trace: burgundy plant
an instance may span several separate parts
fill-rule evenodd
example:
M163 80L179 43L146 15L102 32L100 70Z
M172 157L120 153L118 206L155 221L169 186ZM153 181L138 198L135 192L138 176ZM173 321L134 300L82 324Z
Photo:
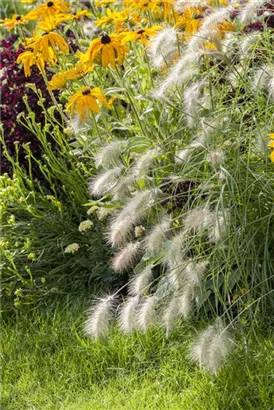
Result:
M34 134L17 121L18 114L22 112L27 113L26 107L23 99L24 95L28 97L28 102L30 107L35 114L35 118L37 123L45 124L45 120L42 108L38 104L38 98L34 91L26 86L29 83L34 83L38 89L40 89L45 100L44 104L47 109L52 105L51 98L47 90L45 83L41 74L36 66L32 66L32 73L30 77L25 77L23 68L16 62L17 58L24 50L22 45L16 46L18 36L12 35L0 41L0 52L1 60L0 65L1 73L0 78L1 86L0 90L1 94L1 121L3 126L5 143L9 154L14 158L15 152L15 143L18 143L20 166L27 168L27 162L22 144L29 143L31 149L35 157L40 158L42 154L40 143ZM4 155L2 148L1 151L1 172L4 173L12 174L12 165ZM41 175L36 164L33 164L33 172L35 177L41 179ZM58 98L58 92L55 92L55 97ZM51 78L52 74L48 73L48 78Z

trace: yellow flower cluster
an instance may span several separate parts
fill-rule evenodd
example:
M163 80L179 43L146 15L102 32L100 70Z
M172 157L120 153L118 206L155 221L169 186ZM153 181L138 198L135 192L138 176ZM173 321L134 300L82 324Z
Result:
M58 70L48 84L49 90L61 89L67 87L69 81L80 80L80 86L77 91L72 85L72 95L66 107L72 115L78 114L82 121L86 120L91 112L98 113L101 106L111 108L114 99L107 101L102 90L97 87L90 87L84 77L94 71L94 66L99 64L101 67L114 69L122 67L129 52L133 48L131 44L137 42L146 47L152 38L165 28L166 23L179 30L179 38L187 42L200 28L207 13L214 10L215 2L211 0L206 0L200 5L187 3L180 11L175 0L124 0L119 4L114 0L98 0L93 3L93 14L88 10L75 10L70 2L62 0L49 0L35 7L24 16L15 15L10 19L1 20L2 25L10 30L19 26L22 31L26 22L37 22L32 38L27 38L25 42L25 50L18 58L18 62L23 64L26 77L31 74L31 66L36 65L43 72L47 66L57 66ZM64 37L64 30L61 30L65 23L70 23L74 36L82 50L74 54ZM216 38L222 39L225 32L235 30L235 25L225 19L215 27L217 34ZM95 28L95 35L88 45L83 35L83 24L79 24L79 20L83 23L86 18ZM209 40L204 46L210 50L214 50L217 46ZM73 65L70 69L66 69L68 63ZM225 5L227 0L220 0ZM67 61L65 56L69 56Z

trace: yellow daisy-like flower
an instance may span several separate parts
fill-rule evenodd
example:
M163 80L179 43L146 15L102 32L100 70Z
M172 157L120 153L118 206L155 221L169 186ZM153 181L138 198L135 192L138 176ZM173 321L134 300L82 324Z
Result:
M106 10L107 14L107 15L104 16L96 21L96 26L101 26L103 29L106 25L110 24L114 24L124 22L129 18L129 11L130 10L126 9L120 12L111 11L109 8Z
M83 121L89 117L90 112L99 113L101 104L110 110L113 99L107 100L103 92L100 88L92 88L85 86L77 92L72 96L66 107L70 112L72 116L77 112L81 120Z
M202 20L204 16L203 14L205 10L203 7L190 7L186 9L185 9L183 14L177 16L177 22L175 26L176 27L184 27L185 37L187 39L188 39L199 30L201 23Z
M125 58L128 49L123 43L122 45L121 36L117 34L112 34L110 35L104 34L101 38L97 38L91 41L90 45L86 53L81 57L81 61L85 64L91 64L98 55L101 60L102 67L106 67L109 65L114 69L116 64L121 65Z
M121 37L123 37L122 43L124 44L131 41L135 41L140 40L142 44L147 44L148 40L148 36L149 37L156 35L158 31L163 29L163 27L159 26L152 26L154 27L146 28L142 28L136 31L132 31L120 33Z
M31 66L33 65L37 65L41 72L42 71L43 71L45 66L45 62L40 53L37 53L35 56L32 51L28 50L19 55L17 59L17 63L22 63L24 68L24 73L26 77L30 76L31 74Z
M71 8L70 4L68 2L61 0L53 0L49 1L45 2L47 3L41 5L37 8L33 10L32 10L25 16L29 20L52 20L57 14L69 12Z
M60 72L60 73L55 74L49 82L49 88L50 90L54 90L62 88L65 86L67 81L72 80L78 79L82 77L89 72L93 71L93 65L86 65L80 62L78 62L74 68L70 70Z
M16 26L23 25L27 20L25 17L20 15L14 14L11 19L1 19L0 22L1 23L0 25L9 30L11 30L15 28Z
M57 46L65 55L69 54L69 46L63 38L59 34L54 32L49 32L51 33L46 33L40 37L36 36L28 40L27 39L27 44L26 48L31 48L33 51L34 57L41 53L41 55L44 61L50 63L48 64L54 65L57 61L57 57L56 50Z
M49 82L49 89L51 90L55 90L63 88L66 84L67 80L65 73L66 72L61 72L56 74L55 74Z
M58 14L54 16L50 19L44 20L39 23L37 27L37 29L43 30L48 32L53 30L57 28L60 24L70 21L76 20L80 20L82 16L86 16L88 17L92 15L88 10L83 10L72 14L70 13L66 13Z

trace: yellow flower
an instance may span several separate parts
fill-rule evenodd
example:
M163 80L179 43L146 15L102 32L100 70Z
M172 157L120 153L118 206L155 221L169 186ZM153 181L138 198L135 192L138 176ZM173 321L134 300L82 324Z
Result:
M66 72L61 72L56 74L55 74L49 82L49 89L51 90L55 90L63 88L66 84L67 80L65 73Z
M89 65L85 64L80 61L79 61L73 69L67 71L66 74L68 80L73 80L78 79L85 75L87 72L91 72L93 69L93 64Z
M274 133L270 133L269 136L269 137L272 141L269 142L268 145L269 148L274 148ZM271 163L272 162L274 162L274 149L270 154Z
M81 62L91 64L98 55L101 60L102 67L106 67L109 65L114 69L117 62L120 66L122 64L125 58L126 53L129 49L123 44L122 44L120 35L116 34L112 34L110 35L104 34L101 38L97 38L91 41L90 45L87 51L81 58Z
M97 0L99 1L95 1L95 6L98 7L105 5L106 5L117 2L117 0Z
M26 77L30 76L31 72L30 67L33 65L37 65L41 72L42 71L44 70L45 64L43 59L40 53L38 53L35 57L33 52L29 50L27 50L19 55L17 59L17 63L22 63L24 67L24 73Z
M36 1L37 0L21 0L21 4L25 4L30 5L34 4Z
M201 20L204 18L203 14L205 10L203 7L197 7L190 7L184 10L184 13L181 15L177 15L177 22L175 26L175 27L179 27L184 26L184 30L186 39L188 39L199 30L201 24Z
M162 26L152 26L154 27L146 28L142 28L136 31L132 31L120 33L121 37L123 37L122 44L126 43L130 41L133 41L140 40L142 44L147 44L148 40L148 38L157 34L157 31L162 30Z
M40 37L36 36L28 40L27 39L27 44L26 48L32 48L34 57L40 54L44 61L54 65L57 61L56 47L58 47L65 55L69 54L69 46L63 38L59 34L54 32L49 32L51 33L46 33Z
M70 14L72 13L66 13L58 14L54 15L51 19L44 20L40 22L36 29L38 29L46 31L51 31L58 27L61 24L68 21L79 20L84 16L91 16L92 14L87 10L82 10L77 12Z
M91 111L97 114L100 110L100 105L102 105L109 109L111 108L112 100L107 101L105 96L103 92L100 88L92 88L85 86L72 96L66 107L70 112L73 116L76 110L79 115L81 120L87 119Z
M1 23L2 24L0 25L9 30L15 29L13 28L19 25L23 25L27 20L25 17L20 15L14 14L11 19L1 19L0 21Z
M103 29L106 25L111 24L115 24L119 22L125 22L129 17L129 12L128 10L124 10L121 12L114 12L109 9L107 9L107 15L96 21L96 25L99 26L101 26Z
M29 20L51 20L59 13L65 13L70 11L71 7L69 3L65 1L61 0L52 0L50 1L45 2L47 3L41 5L37 8L35 9L30 11L25 17Z
M93 65L88 65L84 64L79 61L73 69L65 71L63 71L57 74L55 74L49 82L49 88L50 90L54 90L62 88L65 86L67 81L72 80L78 79L82 77L89 72L93 70Z
M218 25L216 27L219 32L222 33L222 37L223 37L223 33L232 31L236 31L236 25L228 21L224 20L222 22L218 23Z

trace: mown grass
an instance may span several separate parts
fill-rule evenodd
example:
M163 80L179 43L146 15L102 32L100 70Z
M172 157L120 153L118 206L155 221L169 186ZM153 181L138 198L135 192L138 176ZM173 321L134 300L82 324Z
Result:
M144 335L123 336L114 328L107 340L96 342L86 338L82 333L83 313L87 303L83 297L78 299L63 301L35 311L29 314L2 319L2 408L9 410L53 410L64 409L69 410L126 409L195 409L200 410L241 409L245 410L254 409L270 410L274 408L274 358L273 354L274 338L270 331L256 336L247 343L242 340L229 361L221 370L218 376L214 376L190 364L186 357L189 346L194 330L190 325L179 325L168 340L160 329L151 331Z

